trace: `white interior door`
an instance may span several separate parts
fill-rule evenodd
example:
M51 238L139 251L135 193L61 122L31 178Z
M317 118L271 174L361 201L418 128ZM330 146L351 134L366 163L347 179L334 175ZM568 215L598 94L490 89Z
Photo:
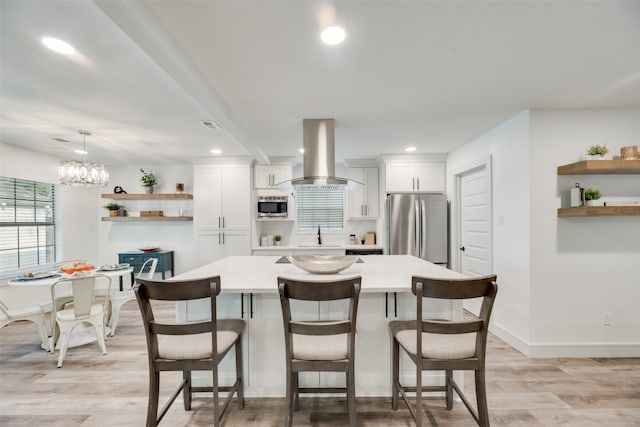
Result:
M474 277L492 274L492 251L491 244L492 240L491 219L491 179L486 163L478 167L464 172L459 175L459 211L460 215L459 242L459 259L460 273ZM480 300L474 300L465 303L464 308L477 315L480 308Z

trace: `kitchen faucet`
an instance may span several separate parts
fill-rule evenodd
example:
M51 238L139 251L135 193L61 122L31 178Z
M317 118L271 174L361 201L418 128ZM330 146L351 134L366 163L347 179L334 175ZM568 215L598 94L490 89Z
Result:
M323 244L321 242L321 232L320 225L318 225L317 237L318 241L318 245L319 245Z

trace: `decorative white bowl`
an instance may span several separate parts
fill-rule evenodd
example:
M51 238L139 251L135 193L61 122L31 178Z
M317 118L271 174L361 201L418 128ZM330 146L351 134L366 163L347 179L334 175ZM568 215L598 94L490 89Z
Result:
M356 255L294 255L287 257L291 262L298 267L310 273L319 274L334 274L346 269L356 262L359 257Z

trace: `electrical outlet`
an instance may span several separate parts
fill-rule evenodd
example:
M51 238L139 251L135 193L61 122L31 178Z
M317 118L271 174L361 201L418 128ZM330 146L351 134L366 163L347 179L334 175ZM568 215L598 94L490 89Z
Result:
M610 312L602 312L601 316L601 320L602 326L611 326L612 322L612 317Z

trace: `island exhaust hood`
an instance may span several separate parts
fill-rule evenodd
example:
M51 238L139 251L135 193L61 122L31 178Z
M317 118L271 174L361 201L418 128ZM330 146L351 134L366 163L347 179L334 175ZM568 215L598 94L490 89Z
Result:
M303 177L294 179L278 184L278 186L289 188L311 187L329 189L348 188L350 189L363 184L356 181L338 177L335 176L335 143L334 141L335 129L334 119L303 119L303 146L304 150L303 159Z

